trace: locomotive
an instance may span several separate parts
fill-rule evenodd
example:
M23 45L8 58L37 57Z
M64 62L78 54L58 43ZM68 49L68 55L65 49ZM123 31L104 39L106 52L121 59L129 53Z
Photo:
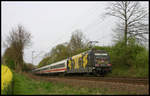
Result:
M108 53L106 51L102 50L91 49L91 50L86 51L76 55L63 60L59 61L58 62L47 65L33 70L31 71L35 74L77 74L75 73L80 74L84 73L91 74L92 74L96 76L103 76L107 73L111 72L112 70L112 64L110 62L110 57Z

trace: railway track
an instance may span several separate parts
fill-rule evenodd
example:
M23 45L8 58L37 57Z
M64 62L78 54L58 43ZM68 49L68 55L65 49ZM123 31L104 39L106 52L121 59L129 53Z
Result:
M147 78L135 78L131 77L133 78L121 77L92 77L78 76L72 76L74 77L70 76L61 77L55 76L45 76L43 77L50 78L56 78L65 79L69 79L84 80L92 81L96 81L100 82L99 81L109 82L120 83L124 83L135 84L138 85L136 84L141 85L145 85L149 84L149 79Z
M137 84L145 85L149 84L149 79L139 78L122 78L118 77L120 78L116 77L65 77L68 79L73 79L84 80L97 81L113 82L118 83L124 83Z

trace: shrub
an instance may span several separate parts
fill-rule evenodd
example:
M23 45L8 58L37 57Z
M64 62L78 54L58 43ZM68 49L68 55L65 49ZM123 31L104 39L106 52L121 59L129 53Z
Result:
M13 75L11 71L7 66L3 65L1 65L2 70L1 71L2 76L1 81L1 90L2 94L3 94L7 93L8 95L8 90L9 88L7 87L10 87L13 77Z
M3 62L2 63L8 67L13 70L15 70L15 63L13 59L9 57L5 56L5 58L4 56L2 60Z

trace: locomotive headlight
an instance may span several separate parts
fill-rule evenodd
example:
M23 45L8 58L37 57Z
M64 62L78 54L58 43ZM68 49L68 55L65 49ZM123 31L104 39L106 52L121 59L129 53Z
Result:
M95 69L95 67L92 68Z
M108 66L112 66L112 64L107 64Z

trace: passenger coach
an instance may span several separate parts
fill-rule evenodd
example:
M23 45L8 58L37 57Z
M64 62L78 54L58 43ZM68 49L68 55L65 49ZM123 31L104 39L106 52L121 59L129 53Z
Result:
M58 73L65 72L67 67L67 60L66 59L49 65L44 66L40 68L33 70L32 72L36 74L45 74L54 73Z

